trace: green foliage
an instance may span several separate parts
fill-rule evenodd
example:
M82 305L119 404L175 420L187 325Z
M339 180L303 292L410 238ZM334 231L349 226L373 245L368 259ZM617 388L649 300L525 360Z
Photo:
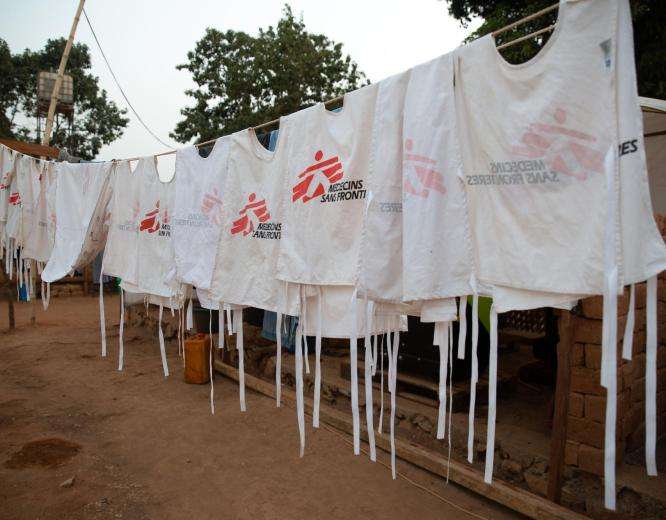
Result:
M634 30L635 54L639 94L643 96L666 99L666 11L666 2L662 0L630 0ZM554 0L447 0L450 14L461 22L465 27L475 16L484 19L481 27L469 36L470 41L518 20L554 3ZM535 55L548 38L549 32L542 37L533 38L502 50L503 55L510 63L518 63L526 61ZM497 45L509 41L555 23L558 14L554 11L497 37Z
M180 70L188 70L198 88L186 90L186 94L194 100L194 104L181 110L183 117L170 136L181 142L202 141L262 123L293 112L320 101L335 97L366 84L365 76L349 56L343 54L341 44L333 42L325 36L307 32L302 17L296 20L289 6L285 5L282 17L275 26L260 30L256 37L240 31L207 29L205 35L187 55L188 63L176 66Z
M54 123L51 145L68 149L71 154L89 160L94 159L102 146L110 143L120 137L129 120L124 117L126 110L118 108L114 102L109 100L106 91L98 87L98 78L90 73L91 63L88 46L79 43L72 46L65 72L72 76L74 85L74 115L71 129L64 118L58 116ZM24 140L36 141L37 75L39 71L57 70L66 42L64 38L48 40L44 48L38 51L25 50L21 53L12 55L5 41L0 38L0 136Z

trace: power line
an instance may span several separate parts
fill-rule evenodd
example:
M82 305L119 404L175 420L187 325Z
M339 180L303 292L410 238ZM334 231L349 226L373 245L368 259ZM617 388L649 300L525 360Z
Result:
M102 56L116 84L127 104L136 117L137 119L146 130L152 136L160 143L171 150L174 150L174 148L160 139L147 125L139 115L129 100L112 69L110 64L102 48L85 9L83 9L83 13Z

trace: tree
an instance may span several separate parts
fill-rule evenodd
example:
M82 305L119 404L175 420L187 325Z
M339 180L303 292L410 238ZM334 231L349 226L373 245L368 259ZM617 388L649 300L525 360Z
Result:
M66 124L66 119L58 115L54 123L51 145L68 149L69 153L87 160L94 159L103 145L111 143L120 137L129 120L124 117L126 110L118 108L114 102L109 100L106 91L98 86L98 78L90 73L91 61L88 46L78 43L72 46L67 66L66 73L72 76L74 85L74 114L71 129ZM66 42L64 38L48 40L44 48L38 51L25 50L21 53L12 55L6 42L0 38L0 136L37 142L36 124L32 124L36 115L37 103L37 72L42 71L57 70Z
M666 32L663 25L666 20L666 2L650 0L630 0L634 30L635 56L639 95L666 99ZM482 18L483 22L479 29L470 35L469 40L474 39L507 25L554 3L554 0L447 0L450 14L465 26L475 17ZM502 50L504 57L512 63L522 62L534 56L549 37L547 32L543 37L531 39ZM558 13L554 11L548 14L501 35L497 39L498 44L514 39L555 23Z
M366 84L365 76L351 58L343 53L341 44L333 42L325 36L307 32L302 17L296 20L289 5L284 5L282 17L274 28L260 29L256 37L241 31L228 30L224 32L208 27L204 36L187 55L188 63L176 66L180 70L188 70L198 88L186 90L186 94L194 100L194 105L180 110L183 117L170 136L180 142L205 141L218 136L262 123L298 110L322 100L330 99Z

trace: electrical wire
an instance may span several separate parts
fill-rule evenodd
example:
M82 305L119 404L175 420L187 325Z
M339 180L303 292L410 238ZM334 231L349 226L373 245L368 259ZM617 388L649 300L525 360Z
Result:
M141 124L149 134L157 140L157 141L170 150L175 150L174 147L166 143L161 139L150 129L137 112L125 93L118 80L104 52L97 36L95 32L85 9L84 7L83 12L84 16L102 56L107 66L109 71L128 106Z

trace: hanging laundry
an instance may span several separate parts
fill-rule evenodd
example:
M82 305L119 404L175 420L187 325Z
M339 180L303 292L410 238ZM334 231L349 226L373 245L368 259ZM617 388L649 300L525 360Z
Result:
M114 164L110 163L57 163L55 173L56 178L55 185L54 207L55 211L55 230L54 247L48 262L42 273L42 279L46 282L52 282L66 276L72 269L81 251L89 225L102 189L109 180L109 174Z
M224 182L227 170L228 153L230 137L221 137L213 143L212 149L207 157L202 157L197 147L191 146L176 152L176 162L174 211L171 228L174 253L174 270L167 275L175 284L188 284L196 287L200 303L204 308L218 309L218 304L209 294L220 235L222 231L223 197Z

